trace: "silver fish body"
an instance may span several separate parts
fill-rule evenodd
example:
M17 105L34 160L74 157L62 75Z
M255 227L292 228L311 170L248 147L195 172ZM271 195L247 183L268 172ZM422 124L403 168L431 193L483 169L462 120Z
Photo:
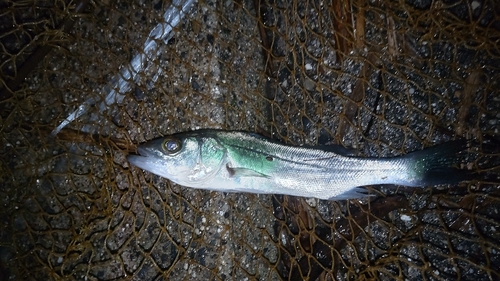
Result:
M347 199L368 196L358 187L377 184L395 184L409 186L422 186L458 182L467 178L452 166L457 160L456 154L465 148L465 142L457 141L401 156L386 158L365 158L342 155L327 147L322 148L293 146L283 144L252 133L233 131L209 130L200 130L191 132L177 134L150 141L138 147L139 155L129 155L128 159L131 164L150 172L169 179L178 184L189 187L229 192L243 192L273 194L282 194L323 199Z

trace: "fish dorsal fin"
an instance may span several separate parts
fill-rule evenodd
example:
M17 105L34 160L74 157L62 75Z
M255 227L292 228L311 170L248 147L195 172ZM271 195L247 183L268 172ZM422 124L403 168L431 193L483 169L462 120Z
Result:
M331 144L327 145L315 145L309 146L305 145L301 147L316 149L335 153L336 154L347 157L355 157L360 156L360 154L358 150L351 148L347 148L341 145L337 144ZM276 141L272 139L262 135L255 133L247 133L251 136L261 140L264 140L272 142L276 142Z
M321 145L311 146L311 148L316 149L332 152L339 155L349 157L355 157L360 155L359 151L355 149L351 148L347 148L341 145L336 144L333 144L329 145Z
M272 139L270 137L264 136L260 134L251 132L248 132L247 134L252 137L262 140L272 141Z
M266 175L258 172L251 169L243 168L234 168L229 166L227 163L226 168L228 170L230 177L261 177L268 178L270 177Z

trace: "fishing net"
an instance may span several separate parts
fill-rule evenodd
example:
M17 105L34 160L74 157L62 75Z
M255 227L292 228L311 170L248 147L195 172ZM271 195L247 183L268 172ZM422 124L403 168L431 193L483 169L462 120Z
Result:
M7 0L0 3L0 257L0 280L376 280L500 280L500 194L498 182L500 155L494 144L500 127L500 6L494 0L304 1L199 1L186 9L172 9L170 1L80 0ZM482 171L484 178L460 184L425 188L374 186L367 189L376 196L360 200L328 201L288 196L225 193L185 188L131 166L124 156L135 151L136 145L159 136L202 128L255 131L289 144L343 144L370 158L398 155L458 138L472 139L471 156L463 168ZM84 112L52 138L51 131L84 104ZM141 67L130 67L136 57ZM188 1L177 1L176 8Z

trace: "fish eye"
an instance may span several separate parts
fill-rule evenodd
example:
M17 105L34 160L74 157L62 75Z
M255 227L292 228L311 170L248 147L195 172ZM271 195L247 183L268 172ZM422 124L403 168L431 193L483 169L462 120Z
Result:
M163 142L162 147L166 153L171 154L178 152L181 148L181 144L179 140L174 138L168 138Z

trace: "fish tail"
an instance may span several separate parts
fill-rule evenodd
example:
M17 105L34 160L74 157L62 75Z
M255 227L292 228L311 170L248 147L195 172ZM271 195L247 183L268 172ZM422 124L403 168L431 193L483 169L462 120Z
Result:
M467 140L459 140L453 141L415 152L410 153L403 157L408 158L410 165L414 172L414 176L412 180L412 185L417 186L426 186L444 184L451 184L458 183L462 181L470 180L474 178L475 173L469 170L459 169L459 164L463 161L464 155L467 151Z

